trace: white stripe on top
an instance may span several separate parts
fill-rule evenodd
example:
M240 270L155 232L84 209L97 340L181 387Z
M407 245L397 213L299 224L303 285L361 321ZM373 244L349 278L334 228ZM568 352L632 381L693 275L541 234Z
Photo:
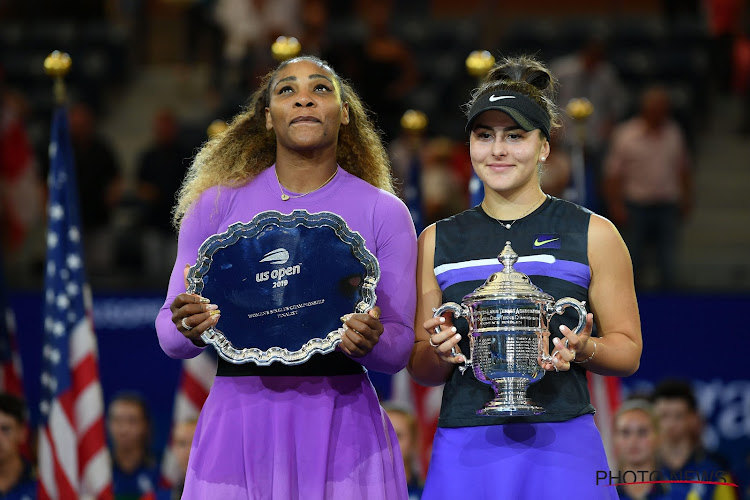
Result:
M480 259L453 263L443 264L434 268L434 273L436 277L445 272L458 269L487 266L500 264L500 261L496 258L492 258L490 259ZM555 256L543 254L541 255L527 256L519 257L517 261L518 263L527 262L540 262L549 264L553 264L556 260Z

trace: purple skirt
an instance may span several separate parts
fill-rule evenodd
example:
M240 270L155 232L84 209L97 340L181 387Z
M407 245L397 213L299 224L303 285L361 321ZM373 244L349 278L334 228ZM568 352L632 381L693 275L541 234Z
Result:
M548 498L561 498L595 500L599 499L618 500L617 488L596 484L597 471L609 471L606 455L592 415L585 415L569 421L537 424L517 423L489 426L454 428L438 428L434 438L432 454L422 500L457 499L503 499L518 500Z
M182 500L218 499L223 500L283 500L368 499L376 500L407 499L407 493L403 462L395 433L366 374L324 377L217 377L201 413L192 446Z

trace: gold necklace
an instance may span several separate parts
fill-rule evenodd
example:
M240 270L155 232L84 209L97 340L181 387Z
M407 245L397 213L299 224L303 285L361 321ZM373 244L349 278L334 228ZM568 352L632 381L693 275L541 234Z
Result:
M284 189L278 177L278 174L274 166L274 172L276 176L278 185L281 193L281 200L286 201L292 198L299 198L316 191L319 190L325 186L334 178L338 171L338 168L334 171L332 175L319 187L308 192L296 195L289 195L284 192Z
M534 203L529 210L522 215L516 219L509 223L503 222L499 219L498 219L491 215L484 205L484 200L482 204L484 211L491 217L495 220L502 226L509 230L517 221L523 218L529 214L541 205L541 203ZM546 195L543 193L542 203L546 199Z

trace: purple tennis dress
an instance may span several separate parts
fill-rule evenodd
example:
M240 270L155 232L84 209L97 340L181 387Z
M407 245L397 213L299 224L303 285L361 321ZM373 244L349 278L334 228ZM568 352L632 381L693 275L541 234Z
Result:
M402 459L395 432L380 404L366 372L357 374L326 376L217 376L200 416L191 451L183 499L258 499L384 499L407 499L407 491ZM414 341L416 234L407 208L397 197L374 187L340 168L331 183L302 197L282 201L273 168L267 169L242 188L213 187L205 191L184 217L180 231L178 252L165 303L155 323L162 349L172 358L191 358L201 352L173 326L169 307L174 298L185 290L183 271L186 264L194 264L200 246L207 237L225 231L231 223L250 221L257 213L273 209L286 214L300 208L310 212L331 211L341 216L352 230L359 232L379 262L382 274L376 290L384 331L373 351L355 360L369 370L394 373L406 366Z

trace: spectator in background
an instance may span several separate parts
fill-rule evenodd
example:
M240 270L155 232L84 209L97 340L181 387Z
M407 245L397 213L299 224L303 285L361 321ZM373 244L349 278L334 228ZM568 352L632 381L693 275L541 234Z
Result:
M302 32L298 38L305 54L312 55L323 59L327 59L332 45L328 35L327 29L329 17L329 13L327 9L326 0L307 0L302 3L300 14L301 18Z
M192 442L195 432L197 424L197 419L193 418L178 422L173 426L172 433L172 448L179 471L180 476L180 481L171 488L159 488L154 492L150 492L143 495L140 500L179 500L182 496Z
M676 283L678 240L681 220L689 215L692 204L692 175L689 163L689 155L683 133L671 116L669 95L664 87L652 86L645 90L641 99L640 113L619 126L614 133L605 166L607 193L610 217L615 224L625 229L626 240L631 253L637 286L642 286L644 255L651 245L655 248L658 270L658 287L668 289L674 287Z
M389 145L389 154L400 195L412 212L418 234L428 225L436 221L460 212L466 208L467 185L456 162L456 155L463 152L455 141L447 137L428 137L424 131L403 130ZM410 203L415 196L419 204L419 215L414 217L414 207Z
M383 406L386 411L397 436L403 459L406 476L408 493L408 500L418 500L422 497L423 483L418 464L418 451L417 447L419 442L418 435L417 421L413 413L406 408L392 404L384 403Z
M171 211L189 162L190 151L178 141L178 125L177 118L172 110L164 108L156 112L153 125L154 133L152 144L143 152L140 158L137 177L137 195L143 207L142 220L139 230L144 227L143 240L147 269L152 273L166 276L169 272L176 249L177 238L171 222Z
M108 429L111 441L111 453L113 464L113 484L115 496L115 500L138 500L143 494L154 491L158 481L159 470L149 450L151 426L149 411L146 402L140 395L133 393L123 393L116 396L109 405L107 420Z
M70 132L76 171L86 258L89 270L93 273L111 271L113 248L111 225L115 208L122 198L123 186L118 160L110 143L99 134L95 115L90 107L82 102L71 105L69 112Z
M27 133L26 120L28 113L28 102L21 92L5 88L0 84L0 246L8 259L7 268L13 277L27 274L37 267L41 268L44 255L44 185L42 181L36 156Z
M37 482L33 476L31 465L23 458L21 450L27 438L27 413L25 403L18 396L2 393L0 397L0 498L4 499L33 500L37 499Z
M414 57L409 47L391 33L389 24L393 9L393 0L365 0L360 3L360 16L367 24L367 36L362 47L348 52L348 57L340 52L337 57L343 57L347 60L344 71L349 74L361 91L363 99L375 113L378 127L384 132L386 142L398 135L400 118L405 109L405 98L417 85L419 78ZM338 64L340 59L334 58Z
M659 452L663 475L668 479L676 477L692 480L703 480L713 472L724 471L724 479L715 477L707 481L731 481L727 467L714 457L708 455L700 441L700 417L697 406L697 401L692 388L688 382L679 380L666 380L659 383L652 393L653 406L661 433ZM700 484L674 484L673 489L683 491L683 497L692 500L733 500L737 498L736 488L724 485ZM698 473L702 477L694 477Z
M466 185L462 180L453 161L456 148L455 142L447 137L435 137L426 144L423 154L422 177L421 181L425 211L425 226L442 219L456 214L466 209L466 196L467 190Z
M557 104L563 110L572 98L587 98L593 105L593 113L586 119L585 130L584 160L586 176L593 176L592 180L587 182L587 186L593 186L593 192L587 192L585 196L585 205L592 210L600 210L599 202L602 179L602 162L608 141L613 128L624 112L627 95L614 67L606 58L606 45L601 38L592 37L576 52L553 61L550 65L551 72L556 75L559 85ZM566 113L562 113L563 125L563 132L560 136L561 144L567 151L573 148L577 141L573 121Z
M570 184L573 169L571 156L560 143L559 134L553 133L551 139L551 149L541 173L541 185L544 192L552 196L565 199L566 191Z
M659 432L658 421L649 402L642 399L632 399L624 402L618 410L614 418L614 432L613 441L618 470L616 474L623 482L636 484L622 484L616 487L621 500L668 500L681 498L673 495L671 485L667 483L649 483L662 479L659 474L660 468L657 462L657 452L659 444ZM636 480L628 481L622 480L625 471L646 471L644 478L636 476Z
M280 35L293 36L300 34L300 0L216 0L214 15L216 23L224 33L223 68L220 85L223 91L233 95L238 93L246 96L248 87L254 87L256 78L266 72L272 63L269 49L274 39Z
M741 34L743 26L745 3L741 0L708 0L704 2L707 24L711 45L711 72L714 77L717 88L722 94L728 94L731 87L733 64L732 54L736 38Z

